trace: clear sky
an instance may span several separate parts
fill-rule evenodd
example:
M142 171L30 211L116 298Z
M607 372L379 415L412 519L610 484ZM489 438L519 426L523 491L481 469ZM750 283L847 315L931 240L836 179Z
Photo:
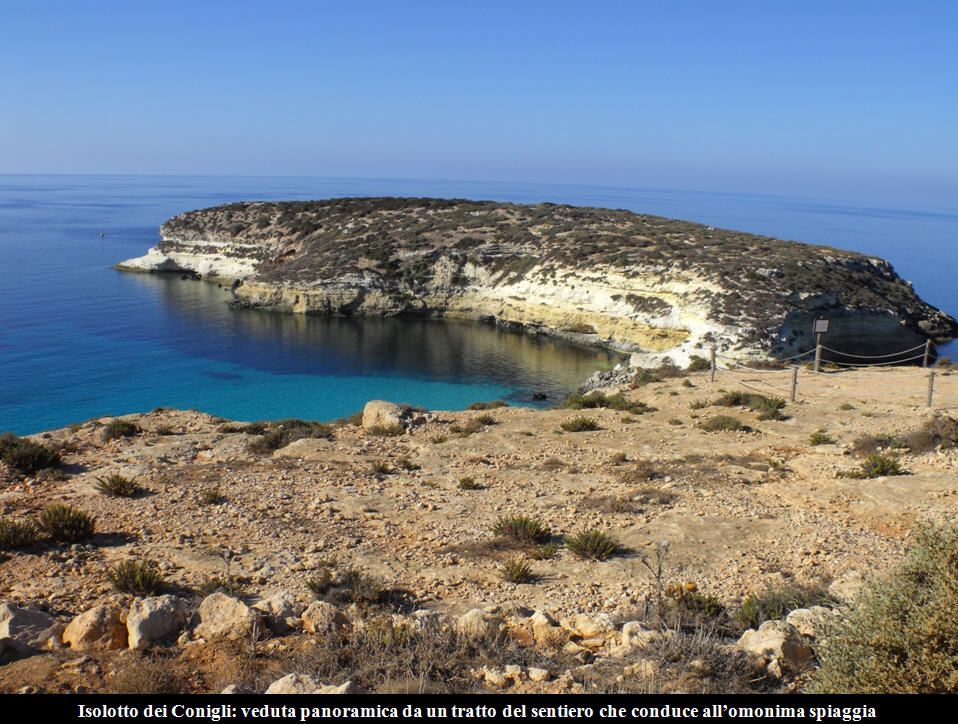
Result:
M884 200L958 207L958 1L654 0L568 2L292 0L39 1L1 0L0 13L0 173L88 173L306 175L501 180L760 192Z

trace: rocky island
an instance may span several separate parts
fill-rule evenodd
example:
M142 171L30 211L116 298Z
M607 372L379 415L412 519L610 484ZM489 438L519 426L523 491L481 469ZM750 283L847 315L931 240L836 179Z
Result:
M416 315L479 320L637 354L635 363L659 362L666 356L682 367L714 345L724 354L741 359L786 357L813 347L812 320L823 316L831 319L830 344L862 354L883 354L956 336L956 320L922 301L886 260L856 253L625 211L551 204L523 205L483 201L406 198L346 198L321 201L235 203L181 214L161 225L162 241L144 256L117 264L121 270L188 273L231 286L237 305L306 314L391 316Z

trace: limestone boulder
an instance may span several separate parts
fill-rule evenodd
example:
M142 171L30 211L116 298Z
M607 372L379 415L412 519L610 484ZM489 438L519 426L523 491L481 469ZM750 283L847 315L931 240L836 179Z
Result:
M26 655L36 651L62 648L63 625L53 617L40 611L19 608L8 603L1 603L0 608L0 655L7 650Z
M775 668L779 670L784 666L792 670L799 671L808 666L813 658L813 652L808 645L796 639L792 629L783 620L764 621L758 629L748 629L737 642L738 647L758 656L765 657L769 660L769 666L775 663Z
M457 629L461 635L474 639L486 639L495 638L499 633L504 623L503 619L476 607L457 619Z
M164 638L178 631L187 624L187 608L184 600L169 594L161 596L139 599L131 607L127 615L128 646L132 649L143 649L154 641Z
M96 606L76 616L66 628L63 634L63 642L78 651L104 651L125 648L128 643L128 629L121 610L117 605L108 604Z
M319 694L359 694L364 693L362 687L350 679L342 684L336 685L319 686L314 693Z
M290 631L299 623L298 619L302 609L297 603L295 597L289 591L279 591L254 603L253 608L264 616L266 625L273 634L282 635Z
M194 631L194 636L206 639L218 638L241 639L258 638L264 627L264 616L260 611L250 608L238 599L221 592L215 592L204 599L199 608L200 623Z
M311 694L324 685L307 675L291 673L275 681L266 689L265 694Z
M580 613L560 620L560 626L574 635L587 639L609 636L615 632L615 625L609 613L602 613L586 614Z
M302 614L302 624L305 632L310 633L324 635L339 631L347 624L347 620L343 613L334 605L323 601L313 601Z
M407 428L412 414L411 407L380 400L374 400L366 403L363 411L362 426L365 431L374 428L389 428L397 427Z
M800 634L807 637L816 638L822 634L829 621L834 618L835 614L833 610L822 606L814 606L807 608L795 609L789 613L784 622L791 626Z

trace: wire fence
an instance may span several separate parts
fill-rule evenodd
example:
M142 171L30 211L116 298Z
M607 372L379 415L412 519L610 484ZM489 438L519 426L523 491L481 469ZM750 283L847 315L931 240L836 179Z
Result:
M836 384L805 386L816 395L862 399L872 398L883 399L899 398L932 408L943 409L958 407L958 378L953 377L948 369L931 367L935 345L929 340L923 344L888 354L865 355L837 350L818 343L815 348L775 361L776 366L752 365L719 353L713 347L711 361L711 380L726 379L739 386L761 394L780 393L791 401L797 401L800 388L800 377L811 375L821 383L825 377L834 380ZM864 392L842 384L841 372L856 372L856 380L868 384ZM839 361L831 356L823 363L822 356L825 351L846 359L863 361ZM868 375L868 370L875 370L875 375Z

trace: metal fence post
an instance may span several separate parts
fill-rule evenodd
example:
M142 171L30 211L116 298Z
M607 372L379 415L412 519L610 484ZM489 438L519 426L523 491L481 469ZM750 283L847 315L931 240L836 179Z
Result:
M713 346L711 349L711 382L715 382L716 366L716 348Z
M814 366L814 372L820 372L821 354L822 350L821 339L821 335L818 335L818 338L816 346Z
M791 386L790 395L790 401L795 403L796 399L796 393L798 378L798 368L796 365L793 370Z
M927 405L930 409L932 407L933 403L934 381L935 377L935 373L934 369L930 369L929 372L928 390Z

